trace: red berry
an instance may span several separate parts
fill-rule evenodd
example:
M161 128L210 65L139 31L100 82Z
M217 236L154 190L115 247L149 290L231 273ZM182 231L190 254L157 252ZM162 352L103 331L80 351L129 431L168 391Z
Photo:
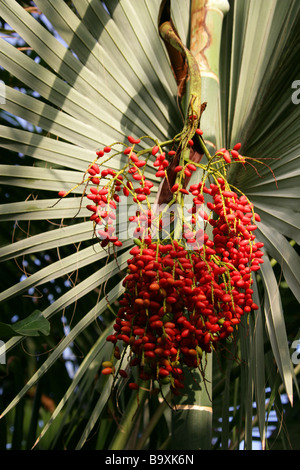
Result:
M229 150L225 150L223 154L223 155L224 160L228 163L231 163L231 160L230 155L228 151Z
M154 350L155 348L155 344L153 343L145 343L144 345L144 349L145 351Z
M92 177L91 180L92 183L96 185L98 185L100 183L100 179L96 177Z
M153 156L157 154L156 153L159 151L159 147L157 145L153 147L152 150L152 154Z
M237 150L232 150L231 153L232 156L235 160L239 158L239 154Z
M129 142L132 144L136 144L140 143L140 139L135 139L134 137L130 136L127 137Z
M183 169L183 167L179 165L180 166L176 166L174 170L174 172L178 173L179 172Z
M130 153L132 149L131 147L127 147L124 151L124 153L123 151L124 155L126 155L130 154Z
M169 371L163 368L160 368L159 371L159 375L163 377L167 377L169 375Z
M159 284L156 282L152 282L154 283L150 284L149 289L152 291L158 291L160 288Z
M98 174L100 173L100 170L98 165L97 164L93 164L91 168Z
M193 164L189 164L188 163L187 168L192 171L196 171L197 169L195 165Z
M106 341L114 343L118 342L117 341L117 337L114 335L109 335L108 337L107 335Z
M238 143L234 145L233 150L239 151L242 145L241 143Z
M260 215L255 213L255 221L260 222L261 221L261 217L259 216Z
M133 390L138 390L139 387L137 383L133 382L129 383L129 388Z

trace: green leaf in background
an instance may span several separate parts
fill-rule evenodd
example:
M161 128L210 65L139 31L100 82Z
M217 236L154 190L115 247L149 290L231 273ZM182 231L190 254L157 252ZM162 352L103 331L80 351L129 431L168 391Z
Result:
M46 336L50 334L50 323L42 314L39 310L35 310L35 311L23 320L18 321L11 325L0 322L0 338L7 339L17 336L38 336L42 335Z

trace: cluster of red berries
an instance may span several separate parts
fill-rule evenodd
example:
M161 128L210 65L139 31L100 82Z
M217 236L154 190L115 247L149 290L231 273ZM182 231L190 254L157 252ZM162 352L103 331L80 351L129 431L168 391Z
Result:
M131 195L138 207L136 213L129 217L129 222L136 224L133 234L137 244L130 251L131 257L128 261L128 272L123 282L125 289L114 325L114 333L106 338L114 344L114 359L121 359L119 343L130 350L129 369L136 367L134 375L137 379L128 385L133 389L137 389L139 380L155 380L161 383L169 383L173 393L177 395L184 386L184 365L192 369L201 367L202 356L214 350L221 341L232 336L243 315L259 308L253 301L253 272L259 270L263 260L262 243L256 242L254 233L260 218L245 195L239 195L227 182L226 173L219 170L221 161L225 166L235 163L245 164L245 158L238 153L242 144L236 144L232 150L220 149L209 160L210 172L202 164L203 180L188 187L182 183L197 170L197 164L183 159L174 170L175 182L170 188L174 203L179 200L183 209L182 198L190 193L193 197L193 205L188 211L190 218L186 217L182 220L182 239L176 239L169 226L169 236L160 236L161 231L167 233L163 226L163 218L153 212L148 198L154 184L147 180L144 173L149 158L155 157L156 177L161 178L167 177L168 161L162 145L155 145L147 151L134 152L141 140L128 136L129 145L121 153L128 157L127 164L119 172L109 168L101 169L97 161L112 151L109 146L97 152L97 159L88 167L86 183L90 191L85 195L91 202L85 207L92 212L90 218L95 225L102 247L112 243L116 246L123 246L118 238L115 225L117 205L121 194L127 197ZM111 361L104 361L102 374L120 374L125 379L129 374L120 366L118 372ZM154 237L151 229L154 224L158 230ZM172 149L167 153L172 158L177 152ZM191 148L195 143L190 139L186 144ZM202 135L202 131L198 128L194 134ZM212 233L210 238L207 232L209 226ZM69 193L59 192L62 198Z
M117 205L120 201L120 193L127 197L131 194L134 203L142 204L151 193L151 189L153 185L152 181L147 180L142 169L148 163L144 160L141 160L134 151L134 145L140 144L140 139L135 139L128 135L128 140L131 146L127 146L123 152L124 155L128 156L128 163L122 170L118 172L110 168L100 169L97 160L112 152L112 147L107 146L102 150L96 152L97 158L88 168L86 173L88 176L84 181L89 190L85 195L91 202L85 206L92 214L89 219L94 223L96 235L100 238L102 247L106 246L110 243L118 247L122 246L122 242L119 239L116 233L116 223ZM137 222L138 227L134 236L141 236L141 223L145 215L139 217L139 210L136 216L130 216L129 222ZM61 191L58 193L60 197L64 197L69 194L71 191ZM138 187L134 187L134 183L138 183ZM167 165L163 165L165 169Z
M90 175L90 182L94 185L90 187L90 192L85 196L93 203L86 206L86 208L93 213L92 214L89 219L94 222L97 227L98 234L102 241L101 242L102 248L111 242L116 246L122 246L122 242L118 238L114 221L116 220L116 213L118 198L118 192L123 178L122 175L118 175L115 180L113 187L113 191L109 191L109 187L99 187L101 179L105 179L116 176L116 171L109 169L103 169L100 174L100 169L96 162L87 170ZM103 156L105 151L97 152L98 157Z
M204 193L214 201L206 203L213 217L206 214L205 221L213 227L213 237L211 241L204 230L203 245L199 250L187 250L175 240L167 244L160 244L147 238L147 242L133 248L129 253L134 256L128 261L128 274L124 280L125 292L114 326L115 332L106 339L115 344L119 341L129 347L132 355L130 366L138 366L138 377L142 380L156 380L163 383L169 382L171 390L176 394L184 385L183 363L192 368L200 367L203 352L209 353L216 348L218 342L232 335L242 316L258 308L252 298L252 272L259 269L263 254L261 250L263 243L255 243L254 231L257 227L252 219L259 221L259 216L253 212L253 208L245 196L239 196L233 191L225 190L225 180L219 177L216 183L207 187L201 182L197 185L193 185L188 189L194 196L194 204L204 203ZM137 382L131 382L131 388L137 388ZM121 375L126 376L123 369Z

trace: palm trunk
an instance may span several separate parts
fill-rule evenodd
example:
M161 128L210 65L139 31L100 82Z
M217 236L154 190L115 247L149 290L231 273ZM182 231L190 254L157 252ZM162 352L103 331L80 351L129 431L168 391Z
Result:
M217 144L221 141L220 131L221 127L221 119L219 93L219 71L220 47L223 19L224 15L229 11L229 5L228 0L192 0L191 13L191 28L190 49L197 61L201 72L201 94L202 102L207 102L207 107L201 118L201 126L205 136L206 144L209 150L215 152Z
M175 409L172 413L172 441L171 448L175 450L179 449L186 450L209 450L211 447L212 425L211 378L212 380L212 357L209 353L207 357L207 362L205 370L205 382L198 371L191 374L187 370L185 386L180 397L177 401Z
M220 44L222 28L223 17L229 8L228 0L192 0L191 11L191 26L190 49L197 61L201 72L201 102L207 102L207 107L201 118L201 127L204 132L206 146L210 152L214 152L220 139L220 132L219 71ZM191 374L186 370L186 384L181 396L176 401L176 410L172 414L172 449L197 450L206 450L211 448L212 424L212 373L213 357L211 353L202 361L206 361L204 379L199 372Z

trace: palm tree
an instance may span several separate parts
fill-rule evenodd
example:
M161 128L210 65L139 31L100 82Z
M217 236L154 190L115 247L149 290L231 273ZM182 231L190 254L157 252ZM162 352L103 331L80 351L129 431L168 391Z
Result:
M288 437L289 423L281 423L287 409L290 415L298 402L297 365L291 358L298 340L297 310L299 299L299 158L300 142L298 130L299 107L292 99L295 81L300 77L299 53L300 7L296 0L241 0L186 0L160 1L38 0L31 2L1 0L0 10L5 36L1 38L0 59L4 82L0 95L2 102L0 143L3 155L0 166L3 202L1 209L2 232L0 253L3 274L1 338L5 340L0 351L8 365L2 365L1 438L3 448L74 449L159 449L252 448L257 440L263 448L268 448L268 420L276 413L281 448L300 445ZM109 253L95 239L89 213L82 201L83 185L77 186L95 156L95 151L116 142L125 144L129 135L136 139L147 136L165 143L180 132L188 111L192 87L196 87L198 103L208 103L200 118L205 147L211 153L222 147L231 148L238 142L242 142L242 154L249 157L246 165L232 165L227 176L229 183L247 196L262 219L256 231L257 239L264 243L264 263L253 281L254 299L259 308L243 319L233 340L206 357L205 380L197 374L192 377L175 406L169 395L149 394L147 383L137 394L121 382L112 388L113 377L101 375L101 364L111 356L113 346L105 339L111 332L120 299L124 291L123 281L132 245L130 237ZM146 171L147 179L154 183L152 204L160 193L154 169L149 166ZM125 160L118 155L108 163L116 171L121 170ZM71 196L58 200L57 192L75 187ZM253 432L253 426L258 428L258 439ZM166 25L174 36L165 34Z

